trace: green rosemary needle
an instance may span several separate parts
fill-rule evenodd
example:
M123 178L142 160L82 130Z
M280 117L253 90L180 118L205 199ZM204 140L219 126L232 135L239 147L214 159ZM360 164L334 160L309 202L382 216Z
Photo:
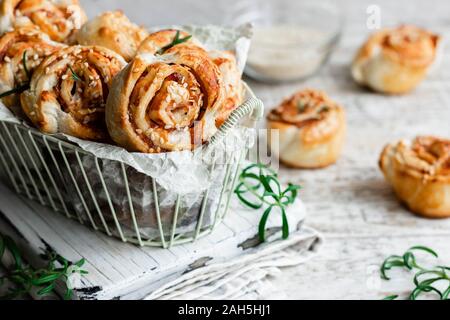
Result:
M13 94L18 94L23 92L29 89L30 88L31 74L27 66L27 52L26 49L23 53L22 58L22 62L24 70L25 73L27 77L27 81L23 84L16 87L0 94L0 99L9 96Z
M0 99L11 95L21 93L29 89L30 88L29 83L25 83L27 84L21 85L19 86L7 91L0 94Z
M192 38L192 35L187 36L183 38L180 38L180 32L178 29L174 38L171 43L163 47L157 51L157 54L161 55L174 46L185 42Z
M73 69L70 65L68 67L71 72L72 79L76 81L80 81L81 82L82 80Z
M270 214L277 208L281 214L282 222L282 238L285 239L289 237L289 228L286 209L289 205L293 204L301 187L289 183L287 188L283 190L277 176L276 172L267 166L262 164L252 164L243 170L239 177L239 183L234 192L242 203L248 207L257 210L266 207L262 215L258 228L260 241L265 241L265 235L266 225Z
M23 53L22 60L23 67L29 83L31 80L31 74L27 66L27 52L26 49Z
M424 246L414 246L409 249L402 255L392 255L385 259L380 269L381 278L385 280L391 280L387 275L387 271L393 268L402 268L411 271L416 271L413 280L415 287L408 297L411 300L415 300L423 293L435 293L442 300L446 300L450 299L450 267L444 266L437 266L430 268L426 268L418 264L417 259L414 252L421 251L438 258L438 254L433 250ZM437 288L434 285L440 283L446 285L444 291ZM399 296L393 295L385 298L385 300L394 300Z

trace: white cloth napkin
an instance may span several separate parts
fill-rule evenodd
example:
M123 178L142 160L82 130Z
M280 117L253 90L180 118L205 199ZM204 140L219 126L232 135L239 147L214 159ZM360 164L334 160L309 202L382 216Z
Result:
M214 263L192 271L185 274L155 291L146 297L147 300L154 299L200 300L207 299L215 300L234 299L285 299L284 293L273 286L269 279L276 276L281 272L279 268L297 266L311 259L316 254L323 238L314 230L303 226L300 231L294 233L286 240L276 240L256 247L247 253L228 261Z

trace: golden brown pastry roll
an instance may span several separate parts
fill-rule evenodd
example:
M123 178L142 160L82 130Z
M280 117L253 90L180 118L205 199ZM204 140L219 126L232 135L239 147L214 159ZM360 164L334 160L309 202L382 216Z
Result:
M28 88L31 75L44 59L55 51L63 47L64 45L50 40L47 34L43 33L37 29L24 27L6 33L0 37L0 92L3 96L2 101L7 107L17 112L20 107L19 95Z
M47 58L35 71L31 80L30 89L21 94L22 109L37 128L46 133L63 133L83 139L96 140L105 140L108 136L105 124L105 106L107 97L111 87L113 77L123 68L126 63L120 55L104 47L71 46L57 51Z
M200 43L192 38L192 36L186 32L178 30L172 29L166 29L155 32L151 34L143 41L138 49L138 54L150 54L159 55L164 54L166 50L167 50L175 45L186 44L193 44L197 47L196 50L202 50Z
M238 68L235 56L232 52L226 51L213 51L208 54L213 60L214 63L218 66L222 76L225 90L225 99L216 121L216 126L220 127L223 123L236 108L243 103L244 97L244 89L241 77L241 73Z
M83 10L80 6L78 0L4 0L0 2L0 33L10 31L14 28L26 26L31 27L36 26L42 31L49 35L53 41L63 42L67 39L84 24L87 19Z
M97 45L106 47L116 52L124 57L126 61L130 61L135 56L139 46L148 35L146 30L133 23L120 11L113 12L107 12L102 14L87 22L75 35L75 40L78 44L85 45Z
M379 165L387 180L392 186L398 198L402 201L414 212L423 216L433 218L441 218L450 217L450 140L441 139L436 137L422 136L416 138L411 144L406 141L402 141L387 145L384 149L381 155Z
M273 110L268 115L268 129L279 129L279 139L268 139L273 153L278 156L281 161L287 165L298 168L319 168L327 166L335 162L340 154L344 140L346 129L345 110L329 98L324 92L308 89L299 92L282 102L280 106Z
M405 25L394 29L387 29L377 32L369 37L366 43L362 46L354 60L352 66L352 74L355 81L372 89L383 93L396 94L405 93L412 90L420 83L435 60L439 48L440 36L414 26L409 25Z
M224 89L218 68L206 53L198 47L180 44L168 49L162 57L149 54L138 55L114 80L113 87L107 102L106 120L110 135L115 142L130 151L137 151L149 153L184 150L191 150L197 145L209 139L216 131L215 120L224 100Z
M241 77L242 75L238 68L235 55L230 51L222 51L216 50L208 52L197 39L193 38L186 32L173 29L167 29L158 31L149 35L142 43L138 51L139 54L149 54L160 55L164 53L166 49L174 45L182 46L186 47L190 46L194 47L196 51L200 51L209 56L219 69L224 87L224 92L225 98L217 116L216 125L219 128L228 117L239 105L243 103L244 95L244 89Z

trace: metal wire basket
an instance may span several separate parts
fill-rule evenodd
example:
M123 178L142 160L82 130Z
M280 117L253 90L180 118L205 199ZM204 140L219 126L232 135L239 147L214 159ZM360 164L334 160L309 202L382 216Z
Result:
M16 192L54 210L106 234L134 244L167 248L174 245L196 241L200 237L209 234L222 220L227 212L241 163L248 151L248 147L233 157L234 160L223 166L222 184L219 195L210 195L209 189L204 191L199 206L191 217L195 223L191 229L184 232L180 226L182 214L179 210L184 196L176 195L169 221L161 209L159 201L160 189L156 180L150 177L144 177L149 179L153 204L148 213L137 212L132 197L133 178L128 165L118 161L111 161L121 172L121 186L123 190L124 200L127 204L127 217L129 224L124 224L124 218L117 210L116 199L112 199L110 182L102 169L103 160L73 144L53 136L44 134L33 128L17 123L0 121L0 166L4 171L0 178L13 187ZM236 109L204 148L212 148L226 136L227 132L245 118L249 120L249 126L253 126L263 115L263 104L254 95L247 85L245 85L249 99ZM152 236L145 235L142 230L148 223L147 218L153 221L157 234ZM205 213L209 210L214 212L205 224ZM76 209L72 200L76 198L81 208ZM87 169L85 159L90 161L94 164ZM93 175L96 175L97 186L93 182ZM213 162L210 170L217 170ZM210 204L214 197L214 207ZM96 172L92 172L93 167Z

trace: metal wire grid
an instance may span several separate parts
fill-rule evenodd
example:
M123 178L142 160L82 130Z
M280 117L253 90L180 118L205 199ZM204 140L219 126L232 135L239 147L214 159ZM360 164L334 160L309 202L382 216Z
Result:
M102 231L108 235L117 237L123 241L145 246L154 246L166 248L179 244L192 242L209 233L217 226L227 213L236 180L239 173L240 165L248 150L243 150L232 158L233 160L226 164L223 185L219 198L217 208L209 225L203 225L207 202L209 197L209 188L204 194L194 232L181 233L177 231L177 224L180 212L181 195L177 196L169 235L165 235L161 218L156 179L151 180L154 199L154 207L159 235L155 238L146 238L142 236L131 197L130 184L126 170L127 165L120 163L121 172L129 206L135 236L127 236L119 220L99 163L99 158L75 145L51 136L43 134L37 130L15 123L0 121L0 162L8 179L16 192L49 207L71 219L76 219L84 225L86 221L76 209L76 214L71 213L71 201L65 201L63 190L65 182L64 174L69 177L86 214L90 226L95 230ZM251 97L247 102L238 108L205 147L205 151L209 150L226 135L227 131L237 124L244 116L250 116L254 122L261 117L263 106L261 101ZM92 156L109 208L109 214L113 219L112 224L108 222L92 187L82 161L82 156ZM73 153L85 184L80 185L76 178L68 156ZM82 191L87 192L95 210L91 212ZM212 172L215 168L217 163L213 163L210 168ZM96 215L99 220L95 221Z

